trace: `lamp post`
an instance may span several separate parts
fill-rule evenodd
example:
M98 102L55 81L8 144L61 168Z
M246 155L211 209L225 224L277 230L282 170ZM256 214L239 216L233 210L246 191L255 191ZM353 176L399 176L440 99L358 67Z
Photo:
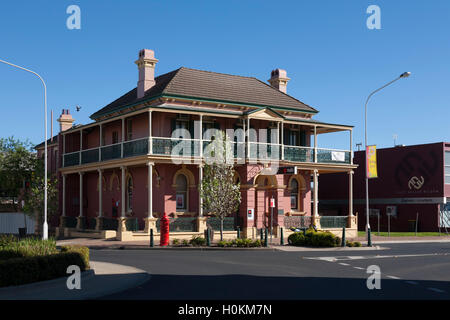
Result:
M368 175L367 168L368 170L367 151L367 145L368 147L367 138L367 106L368 102L372 95L393 83L398 80L402 78L406 78L410 76L411 72L405 72L400 75L400 76L381 87L372 92L368 97L365 104L365 149L366 179L366 227L368 246L372 246L371 241L370 233L369 214L369 202L368 179Z
M44 176L45 174L44 181L44 212L43 235L44 240L48 239L48 235L47 212L47 157L48 159L47 150L47 90L45 82L41 76L35 72L31 70L25 68L11 63L0 59L0 62L17 68L26 71L35 75L40 79L44 87L44 101L45 123L44 125L45 129L45 140L44 146L45 144L44 155Z

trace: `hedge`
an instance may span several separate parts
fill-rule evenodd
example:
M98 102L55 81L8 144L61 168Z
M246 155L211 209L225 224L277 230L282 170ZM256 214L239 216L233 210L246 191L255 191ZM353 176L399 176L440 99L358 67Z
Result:
M296 232L292 234L288 237L288 244L296 246L303 246L326 247L334 247L340 245L340 238L336 236L330 232L326 231L325 232L319 231L317 232L312 229L308 229L304 235L303 232Z
M60 277L67 276L67 267L71 265L78 265L81 271L89 270L89 249L84 247L66 247L59 253L42 256L31 256L16 258L0 261L0 287L15 285L20 285L34 282L48 280Z

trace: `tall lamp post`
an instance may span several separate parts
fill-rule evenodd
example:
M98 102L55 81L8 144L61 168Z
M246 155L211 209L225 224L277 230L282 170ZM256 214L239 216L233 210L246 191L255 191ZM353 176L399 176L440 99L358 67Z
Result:
M367 169L368 171L367 149L368 144L367 141L367 106L368 102L372 95L393 83L398 80L402 78L406 78L410 76L411 72L405 72L400 75L400 76L381 87L372 92L368 97L365 104L365 153L366 175L366 227L368 246L372 246L370 233L369 214L369 202L368 179L368 174Z
M41 81L44 87L44 98L45 126L44 124L45 130L45 136L44 163L44 176L45 174L44 181L45 181L44 186L44 211L43 234L43 238L44 240L48 239L48 235L47 212L47 157L48 159L47 150L47 90L45 82L41 76L35 72L31 70L25 68L11 63L0 59L0 62L17 68L31 73L37 76Z

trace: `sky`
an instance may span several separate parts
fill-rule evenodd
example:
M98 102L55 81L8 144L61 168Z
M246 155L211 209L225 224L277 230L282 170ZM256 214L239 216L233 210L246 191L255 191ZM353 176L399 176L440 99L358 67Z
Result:
M406 71L411 72L411 77L397 81L373 96L368 104L368 143L381 148L394 146L393 134L398 136L396 143L406 145L450 141L450 58L450 0L418 1L345 0L287 1L243 0L201 1L148 0L110 1L91 0L75 1L55 0L15 1L2 0L0 6L0 58L36 71L45 79L48 90L48 110L54 110L54 135L60 129L56 120L63 108L70 110L77 124L91 123L90 115L136 86L138 74L134 63L141 48L153 49L158 60L156 76L183 66L224 73L255 77L266 82L274 68L286 69L289 78L287 93L319 110L316 120L353 126L353 149L357 143L364 143L364 103L370 93ZM43 87L38 78L31 74L0 63L0 137L11 136L37 144L44 139ZM320 135L317 146L325 148L349 148L348 132ZM81 29L68 30L66 22L71 15L65 12L70 5L80 6ZM380 7L381 29L369 29L366 21L374 14L365 12L371 4ZM82 107L78 113L74 108L78 105Z

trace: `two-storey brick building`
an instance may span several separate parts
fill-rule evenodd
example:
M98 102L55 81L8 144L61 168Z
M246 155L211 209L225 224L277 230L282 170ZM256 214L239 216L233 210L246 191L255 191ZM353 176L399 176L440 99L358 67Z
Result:
M158 218L165 212L174 219L174 230L201 232L205 229L209 213L203 211L199 191L203 173L203 150L212 141L207 129L232 130L243 133L231 137L234 142L236 179L240 182L242 199L236 221L245 235L250 237L269 223L269 198L274 197L276 205L273 221L275 226L284 226L284 219L294 215L310 217L318 215L318 174L337 172L349 172L349 199L352 204L351 182L353 169L357 167L352 162L352 126L317 122L313 118L319 111L286 93L288 78L284 69L273 70L268 84L255 78L191 69L183 67L155 77L156 60L153 50L140 50L137 62L139 74L138 86L91 115L92 123L72 127L73 120L67 109L60 117L61 131L58 135L61 226L67 230L91 230L106 237L116 234L100 230L115 229L120 240L148 238L150 228L157 228ZM348 131L348 150L326 149L318 146L318 136L337 131ZM297 175L269 174L262 169L274 166L297 166ZM182 153L175 152L180 144L185 147ZM248 215L248 209L254 209L254 217ZM127 220L138 221L133 227ZM177 129L188 133L180 136ZM271 133L266 137L264 129Z

